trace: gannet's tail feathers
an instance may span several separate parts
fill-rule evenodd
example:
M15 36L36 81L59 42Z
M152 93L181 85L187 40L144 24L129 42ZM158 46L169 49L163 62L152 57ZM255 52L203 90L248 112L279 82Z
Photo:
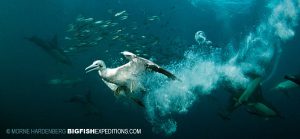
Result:
M180 79L178 79L175 75L168 71L156 65L148 65L146 66L147 68L160 73L163 74L169 78L171 78L173 80L179 80L180 81Z

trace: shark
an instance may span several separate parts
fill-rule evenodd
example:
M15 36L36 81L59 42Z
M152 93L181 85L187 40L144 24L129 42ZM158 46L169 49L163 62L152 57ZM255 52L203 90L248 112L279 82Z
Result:
M70 87L74 87L79 84L83 82L83 79L78 77L68 77L64 75L62 76L60 78L60 76L53 78L49 80L48 79L48 84L54 86L61 86Z
M286 79L280 82L274 87L270 90L273 91L277 91L281 92L285 95L289 97L289 93L288 95L289 90L293 89L298 88L300 87L300 75L286 75L285 74L284 79Z
M274 117L283 117L280 113L272 104L265 100L262 94L261 77L257 77L250 82L247 87L242 93L238 92L236 92L232 93L230 98L229 103L225 110L225 111L219 113L219 115L222 119L226 120L230 120L230 114L242 106L245 106L247 112L253 115L254 115L268 119Z
M73 96L69 98L66 102L75 104L79 104L83 106L86 109L87 113L83 115L88 116L100 116L101 114L98 108L92 100L91 92L93 91L89 90L88 90L86 94L78 94Z
M57 35L54 35L51 41L46 41L39 37L35 36L29 37L25 37L25 39L31 42L37 46L41 48L53 58L57 61L59 61L59 62L70 66L72 63L70 59L61 48L59 48L58 44Z

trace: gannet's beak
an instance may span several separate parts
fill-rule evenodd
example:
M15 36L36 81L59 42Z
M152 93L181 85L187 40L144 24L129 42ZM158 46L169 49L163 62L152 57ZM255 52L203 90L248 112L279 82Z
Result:
M99 70L99 66L95 64L93 64L91 65L86 68L85 69L86 73L88 73L95 70Z

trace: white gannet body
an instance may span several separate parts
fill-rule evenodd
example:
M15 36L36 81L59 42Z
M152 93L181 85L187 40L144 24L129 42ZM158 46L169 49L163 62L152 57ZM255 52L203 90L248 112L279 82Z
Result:
M114 68L107 68L103 60L98 60L94 61L92 65L89 66L85 69L87 73L91 71L98 70L98 72L100 76L106 85L117 95L123 92L127 95L130 93L137 91L145 91L143 86L139 81L139 79L144 72L148 69L165 75L170 78L174 80L177 79L175 75L164 69L163 69L159 66L153 62L144 58L138 56L130 52L125 51L120 53L123 54L125 58L129 60L129 62L121 66Z

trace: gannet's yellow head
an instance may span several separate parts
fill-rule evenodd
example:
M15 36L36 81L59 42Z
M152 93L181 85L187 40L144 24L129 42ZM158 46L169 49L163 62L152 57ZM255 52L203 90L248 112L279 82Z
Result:
M120 53L123 54L125 58L129 59L130 60L131 60L137 57L138 56L132 53L127 51L123 51L123 52Z
M96 70L100 70L101 71L105 69L106 69L106 65L105 65L104 61L100 60L97 60L95 61L89 66L85 69L86 73Z

